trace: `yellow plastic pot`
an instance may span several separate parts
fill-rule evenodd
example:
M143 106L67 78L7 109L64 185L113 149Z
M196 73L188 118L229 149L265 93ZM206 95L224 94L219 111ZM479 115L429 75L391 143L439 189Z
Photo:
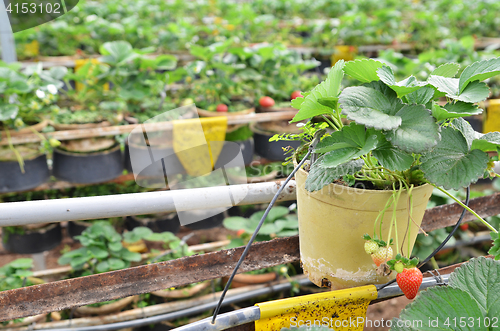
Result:
M368 284L380 284L388 281L395 277L395 272L388 276L379 276L376 271L376 267L371 258L364 250L364 241L361 237L367 233L372 235L376 218L391 196L392 191L358 189L334 184L329 185L318 191L308 192L305 188L305 181L308 174L301 168L296 174L300 251L302 267L310 280L318 286L327 286L334 290L360 286ZM403 252L407 257L408 239L412 250L419 228L409 219L408 204L408 194L404 190L397 205L397 233L400 246L403 246ZM420 226L429 199L434 188L427 184L413 189L413 209L412 218ZM387 240L388 232L392 216L393 206L384 215L382 228L383 240ZM409 221L411 225L410 235L405 237ZM397 238L393 229L391 237ZM396 255L395 243L392 247Z

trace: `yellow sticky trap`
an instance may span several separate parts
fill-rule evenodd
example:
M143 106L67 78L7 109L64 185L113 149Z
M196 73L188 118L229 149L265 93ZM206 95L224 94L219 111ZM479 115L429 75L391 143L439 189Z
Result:
M354 60L355 57L357 53L357 47L348 45L337 45L339 46L335 46L334 51L331 58L331 66L335 65L336 62L340 60L349 61Z
M260 319L255 322L255 331L270 331L279 330L286 328L304 326L319 326L328 327L335 330L342 330L346 331L363 330L366 321L366 311L369 303L373 300L377 298L377 291L374 285L359 287L327 292L291 298L256 304L260 309Z
M24 55L31 57L35 57L39 55L39 43L37 40L33 40L33 41L24 45Z
M497 131L500 131L500 99L490 99L489 101L489 105L487 109L486 116L483 126L483 132L485 133Z
M202 176L211 173L218 158L222 150L225 138L227 126L227 116L221 116L219 117L211 117L195 119L189 119L173 121L173 149L188 174L194 176Z
M98 59L76 59L75 62L75 73L82 67L88 63L89 62L94 66L100 63ZM75 85L77 91L80 91L84 89L84 84L77 82L76 83L76 87ZM103 85L103 90L108 92L109 88L109 83L107 83ZM89 72L93 71L90 67Z

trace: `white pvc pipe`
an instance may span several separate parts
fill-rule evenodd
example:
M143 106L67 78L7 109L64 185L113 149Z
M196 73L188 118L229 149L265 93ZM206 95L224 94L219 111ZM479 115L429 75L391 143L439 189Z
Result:
M31 224L106 218L172 212L199 210L225 210L232 206L265 203L270 202L283 182L268 182L264 183L222 186L202 188L116 195L62 199L0 203L0 227L9 226L17 226ZM291 180L281 194L277 201L296 200L295 181Z

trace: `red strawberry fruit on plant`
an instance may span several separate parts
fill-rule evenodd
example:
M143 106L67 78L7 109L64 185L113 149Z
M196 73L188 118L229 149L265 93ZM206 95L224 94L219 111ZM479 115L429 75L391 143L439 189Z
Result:
M275 102L271 97L266 96L259 98L259 103L261 107L265 107L266 108L274 106Z
M416 267L418 263L418 258L409 259L405 257L398 253L394 259L387 262L391 270L398 272L396 279L399 286L402 291L408 299L413 299L417 294L419 289L422 282L423 276L421 271Z
M245 233L246 231L243 229L241 229L237 231L237 236L239 237Z
M218 104L216 108L216 111L219 112L228 112L228 106L224 104Z
M399 286L402 291L408 299L414 299L417 294L423 279L422 271L415 267L410 268L404 268L402 273L397 274L396 279Z
M301 91L296 91L292 92L291 96L291 100L292 100L299 97L303 97L303 94L302 96Z

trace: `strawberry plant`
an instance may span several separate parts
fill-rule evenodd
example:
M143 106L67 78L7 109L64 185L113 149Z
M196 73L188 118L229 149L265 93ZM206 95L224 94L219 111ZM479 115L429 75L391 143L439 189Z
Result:
M500 327L499 317L500 313L499 289L500 262L482 257L472 259L453 271L449 278L448 286L438 287L433 287L421 292L419 296L401 312L399 318L392 319L392 331L403 330L407 331L416 330L476 330L481 331L494 330Z
M312 192L320 190L331 183L372 190L392 190L391 198L379 210L378 216L374 221L372 238L389 242L394 239L396 253L402 255L404 247L410 255L412 243L408 239L411 231L414 189L426 184L431 185L472 213L492 232L495 242L490 252L500 258L498 230L446 190L463 188L483 177L499 177L493 170L493 161L498 159L497 153L500 148L500 132L482 134L474 131L469 123L462 118L483 112L476 104L488 98L490 88L482 81L500 74L500 57L473 63L465 68L459 77L454 78L460 68L458 64L446 63L436 68L424 82L412 76L397 82L391 68L378 61L370 59L346 62L339 61L329 73L327 79L302 98L295 98L291 105L300 110L291 122L295 122L320 116L330 126L327 132L316 131L322 139L313 148L314 161L308 165L308 173L305 183L305 190ZM397 205L404 191L407 196L408 216L405 235L398 235ZM341 88L344 74L358 81L360 85ZM386 213L391 214L387 235L383 239L382 224ZM376 265L390 255L387 249L383 254L369 253L375 256Z

